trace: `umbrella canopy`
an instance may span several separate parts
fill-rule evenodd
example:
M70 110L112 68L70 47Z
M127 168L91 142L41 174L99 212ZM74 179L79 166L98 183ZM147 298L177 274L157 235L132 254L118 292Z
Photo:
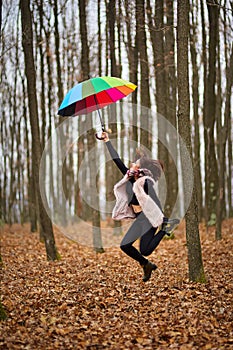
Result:
M136 89L136 85L120 78L112 77L95 77L77 84L70 90L69 90L64 99L58 110L58 115L65 116L75 116L89 113L98 110L119 100L123 98L128 95Z

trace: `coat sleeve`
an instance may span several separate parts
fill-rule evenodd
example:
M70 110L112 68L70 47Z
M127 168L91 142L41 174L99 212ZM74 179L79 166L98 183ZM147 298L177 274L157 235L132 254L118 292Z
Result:
M107 141L106 144L107 147L112 159L115 163L123 175L125 175L128 169L122 161L119 156L117 152L112 145L113 144L109 141Z

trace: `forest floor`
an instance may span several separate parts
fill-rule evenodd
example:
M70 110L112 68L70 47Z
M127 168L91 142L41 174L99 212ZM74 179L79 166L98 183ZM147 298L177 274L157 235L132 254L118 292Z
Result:
M52 350L57 349L123 349L179 349L183 350L194 349L233 349L233 220L224 221L221 241L215 241L213 228L207 233L203 226L200 227L203 259L207 283L190 283L188 279L188 267L184 228L182 224L175 230L175 239L164 239L149 258L159 266L147 283L142 283L142 271L139 265L126 256L116 247L106 249L104 254L96 254L91 248L83 247L67 238L59 232L55 232L56 243L61 257L61 261L49 262L46 259L44 243L39 242L38 233L30 233L28 225L3 226L1 233L1 251L3 262L1 269L1 300L9 318L0 322L0 349Z

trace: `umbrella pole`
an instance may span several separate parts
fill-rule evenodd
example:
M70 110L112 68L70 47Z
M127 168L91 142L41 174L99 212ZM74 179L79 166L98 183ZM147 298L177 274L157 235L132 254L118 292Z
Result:
M102 131L105 131L104 123L100 112L98 107L98 103L96 97L96 95L94 95L94 97L97 108L98 115L101 123Z
M97 110L99 117L101 123L102 131L105 131L105 129L102 117L100 112L98 108Z

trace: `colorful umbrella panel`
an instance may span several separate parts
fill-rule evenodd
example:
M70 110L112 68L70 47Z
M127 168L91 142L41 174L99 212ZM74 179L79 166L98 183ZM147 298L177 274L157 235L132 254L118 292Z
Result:
M67 93L58 111L58 115L65 116L75 116L89 113L102 108L115 102L123 98L128 95L136 89L136 85L120 78L112 77L95 77L97 78L92 78L76 85Z

